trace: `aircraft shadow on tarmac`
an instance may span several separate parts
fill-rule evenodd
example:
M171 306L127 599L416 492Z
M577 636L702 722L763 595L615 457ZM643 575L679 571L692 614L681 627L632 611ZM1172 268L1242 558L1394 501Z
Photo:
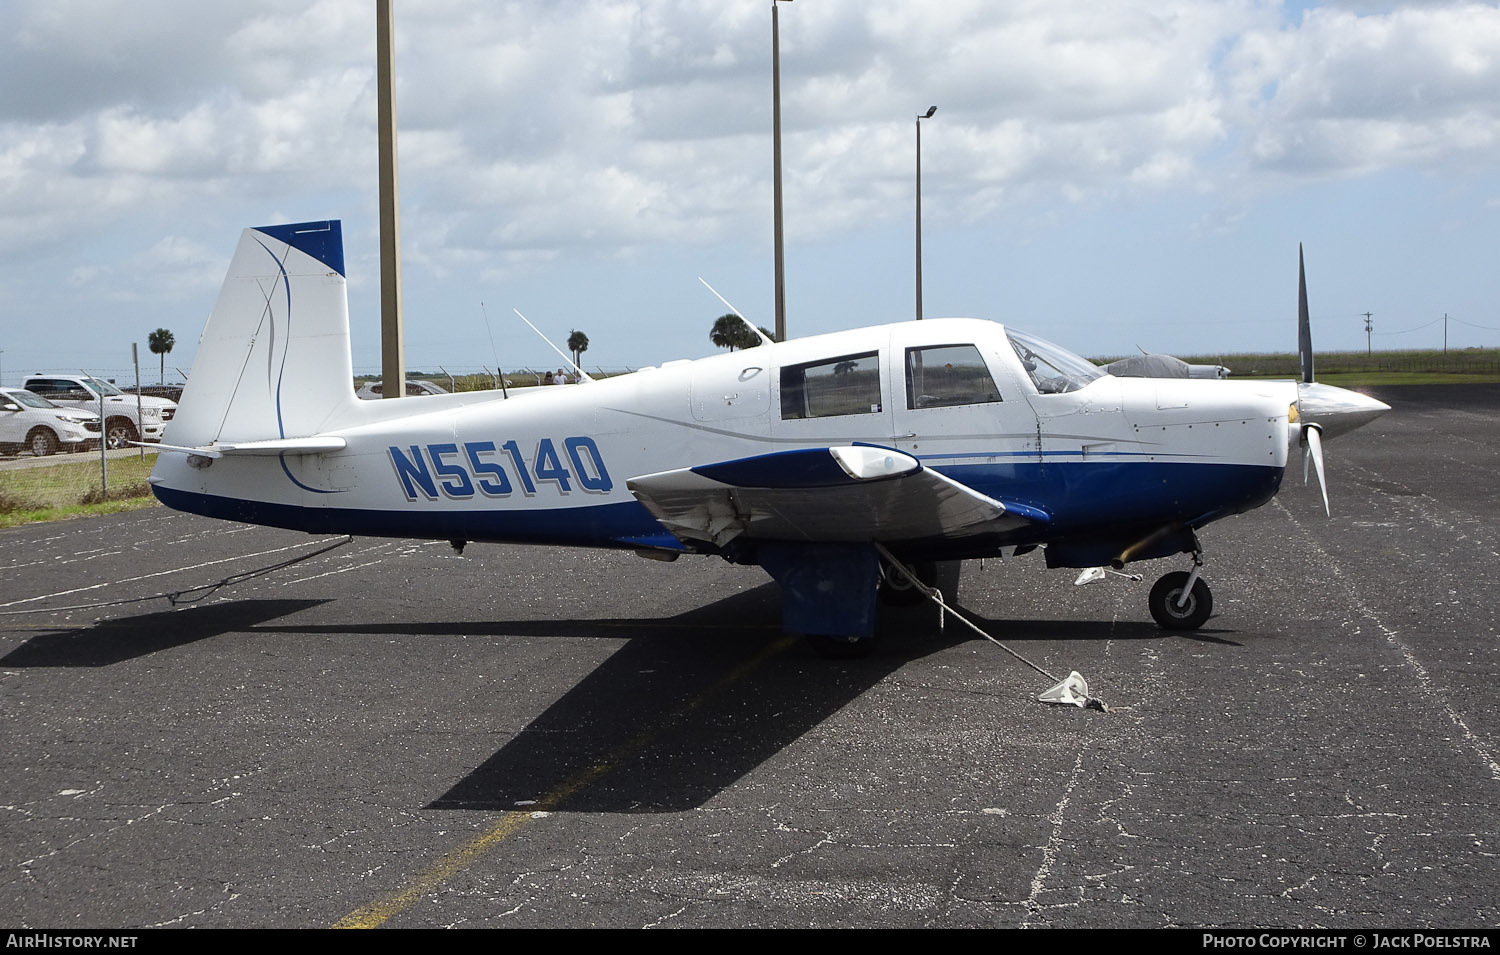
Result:
M779 588L769 582L672 616L660 618L455 621L286 625L271 622L327 602L323 600L243 600L111 620L34 637L2 658L5 666L104 666L224 634L266 631L307 633L626 638L623 646L427 808L502 811L541 806L562 811L629 813L674 812L699 807L907 663L979 637L952 619L940 630L935 607L888 608L882 617L879 645L865 660L823 660L809 644L781 634ZM1161 639L1174 637L1145 622L987 619L965 609L967 618L1006 643ZM1035 678L1017 664L1016 687L1030 695ZM1231 642L1197 633L1195 639Z
M1166 631L1152 623L1141 621L1102 621L1013 619L996 617L986 618L959 605L964 616L996 639L1008 644L1021 644L1029 641L1044 642L1089 642L1103 640L1127 641L1174 639L1183 639L1238 647L1243 644L1220 635L1238 631L1203 628L1193 631ZM968 629L950 622L948 628L961 627L960 635L981 639Z
M779 633L779 597L775 585L769 583L670 618L629 622L630 641L427 808L499 811L542 808L561 811L628 813L676 812L699 807L905 664L978 637L952 620L940 632L933 606L897 609L883 614L880 645L868 658L850 661L822 660L812 647ZM1114 622L975 621L1008 641L1159 639L1170 636L1152 625ZM505 631L597 633L598 621L500 623ZM1035 678L1027 671L1015 684L1029 688Z
M940 635L932 626L906 638L887 633L878 651L862 661L824 661L808 644L781 634L779 590L770 582L668 618L616 622L604 635L631 639L478 767L426 808L500 811L531 807L584 812L643 813L682 811L702 805L907 662L967 639L951 629ZM570 621L574 633L598 634L599 621ZM539 633L535 622L501 625L510 632Z
M0 665L15 667L104 667L229 633L245 631L275 619L315 607L328 601L302 599L294 600L250 600L232 601L98 621L85 626L61 628L32 637L1 658Z

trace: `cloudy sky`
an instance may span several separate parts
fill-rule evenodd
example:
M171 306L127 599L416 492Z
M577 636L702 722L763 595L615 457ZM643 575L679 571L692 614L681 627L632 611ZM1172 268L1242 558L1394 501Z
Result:
M915 115L938 105L922 129L926 315L972 315L1013 323L1098 357L1148 349L1199 355L1294 347L1297 244L1305 243L1316 345L1323 351L1362 349L1371 311L1377 348L1439 347L1446 312L1450 345L1500 347L1500 173L1500 11L1494 3L1284 3L1265 0L946 0L933 3L801 0L780 5L788 320L794 337L912 316ZM773 325L769 0L395 0L407 361L419 369L557 365L557 358L511 314L516 307L557 340L580 328L592 341L584 363L613 369L711 353L707 329L724 308L697 282L700 275L760 324ZM373 0L262 0L252 5L176 0L5 0L0 16L0 374L13 385L28 371L86 369L125 376L131 347L160 326L177 334L169 364L185 369L242 227L331 217L344 220L356 368L379 368Z

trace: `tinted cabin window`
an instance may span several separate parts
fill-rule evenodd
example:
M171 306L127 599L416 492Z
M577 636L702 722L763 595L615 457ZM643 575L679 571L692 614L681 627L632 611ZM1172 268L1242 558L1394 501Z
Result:
M1002 400L994 381L977 348L972 345L947 345L906 349L906 387L908 409L920 409L997 402Z
M782 418L795 419L857 414L879 413L882 409L878 352L869 352L783 368L781 372Z

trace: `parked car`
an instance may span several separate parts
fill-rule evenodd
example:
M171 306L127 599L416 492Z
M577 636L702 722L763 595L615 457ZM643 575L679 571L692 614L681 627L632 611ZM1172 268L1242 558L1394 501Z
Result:
M186 385L180 384L159 384L157 385L143 385L138 389L141 395L163 398L175 402L179 402ZM138 390L132 386L121 387L122 392L128 395L133 395Z
M431 381L416 379L406 379L406 396L422 396L444 394L450 393ZM373 381L365 384L356 393L360 399L379 399L383 397L381 381Z
M64 374L34 374L25 379L25 388L63 407L98 412L102 398L105 410L105 441L110 449L126 447L132 441L142 440L150 442L161 442L166 423L175 415L176 403L163 398L127 395L111 383L91 376Z
M98 447L101 431L99 415L80 410L63 408L27 390L12 388L0 388L0 452L13 453L19 450L28 450L37 456L47 456L60 450L80 451Z

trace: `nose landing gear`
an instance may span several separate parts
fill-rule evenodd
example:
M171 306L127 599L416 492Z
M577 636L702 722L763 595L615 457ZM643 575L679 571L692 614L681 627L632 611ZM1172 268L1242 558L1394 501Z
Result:
M1149 608L1153 617L1162 628L1170 630L1194 630L1202 626L1212 614L1213 604L1210 588L1200 577L1203 561L1201 551L1194 551L1194 566L1190 572L1176 571L1163 575L1152 588L1149 597Z

